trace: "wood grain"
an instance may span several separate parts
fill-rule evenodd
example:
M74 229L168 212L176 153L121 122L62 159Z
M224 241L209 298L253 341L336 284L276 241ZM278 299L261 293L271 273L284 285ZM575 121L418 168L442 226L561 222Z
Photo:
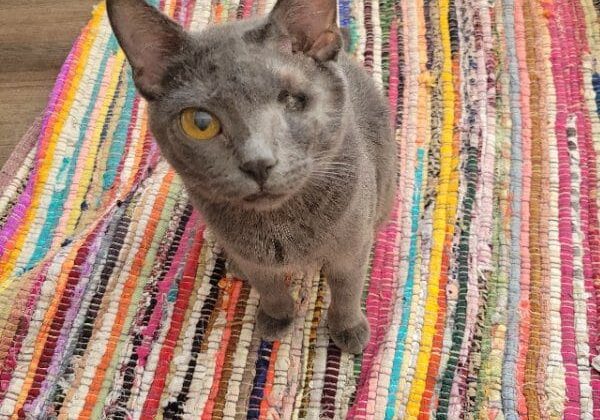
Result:
M15 145L44 108L58 72L79 32L89 19L93 6L99 0L0 0L0 168L7 160Z

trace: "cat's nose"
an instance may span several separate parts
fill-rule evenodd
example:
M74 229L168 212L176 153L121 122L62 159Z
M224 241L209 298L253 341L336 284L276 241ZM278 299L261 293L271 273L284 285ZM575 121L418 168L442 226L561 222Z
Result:
M261 159L251 160L244 163L239 166L240 170L252 178L261 186L263 186L269 176L271 169L276 165L277 161L273 158L263 158Z

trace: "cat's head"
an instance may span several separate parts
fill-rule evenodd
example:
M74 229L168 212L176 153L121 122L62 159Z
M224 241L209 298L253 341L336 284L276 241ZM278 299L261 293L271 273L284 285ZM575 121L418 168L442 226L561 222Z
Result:
M202 200L258 209L271 209L279 206L309 183L327 179L329 164L338 152L342 140L346 99L345 80L336 62L342 45L342 39L336 21L336 0L280 0L268 17L258 20L212 26L197 34L186 33L181 27L141 0L108 0L107 5L111 24L132 67L136 86L149 103L151 127L163 154Z

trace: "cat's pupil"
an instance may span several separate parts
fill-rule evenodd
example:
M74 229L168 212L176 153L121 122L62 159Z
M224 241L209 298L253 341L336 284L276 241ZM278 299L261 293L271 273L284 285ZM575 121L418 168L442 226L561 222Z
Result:
M306 105L307 99L305 95L303 94L297 94L299 95L295 95L294 97L296 104L299 109L304 109Z
M284 90L283 90L279 93L278 97L278 101L282 103L286 103L290 95L288 91Z
M303 93L293 94L286 90L282 90L278 96L278 101L286 106L289 110L296 111L302 111L306 106L307 101L307 97Z
M203 131L208 129L212 121L212 119L211 115L205 112L199 111L195 113L194 121L195 123L198 128Z

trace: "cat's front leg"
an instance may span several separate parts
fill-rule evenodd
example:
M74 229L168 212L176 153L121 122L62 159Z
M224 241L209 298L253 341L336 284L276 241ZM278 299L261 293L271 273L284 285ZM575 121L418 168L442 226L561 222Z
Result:
M360 248L354 255L331 257L322 268L329 284L331 295L331 301L328 313L328 324L331 337L336 345L343 351L356 354L363 351L370 337L370 327L361 307L361 301L370 253L371 244L369 243Z
M269 340L280 339L286 334L293 321L295 312L295 304L293 299L285 282L285 276L275 272L246 267L242 264L235 264L245 279L256 289L260 296L260 300L256 318L256 325L260 336L265 339Z

